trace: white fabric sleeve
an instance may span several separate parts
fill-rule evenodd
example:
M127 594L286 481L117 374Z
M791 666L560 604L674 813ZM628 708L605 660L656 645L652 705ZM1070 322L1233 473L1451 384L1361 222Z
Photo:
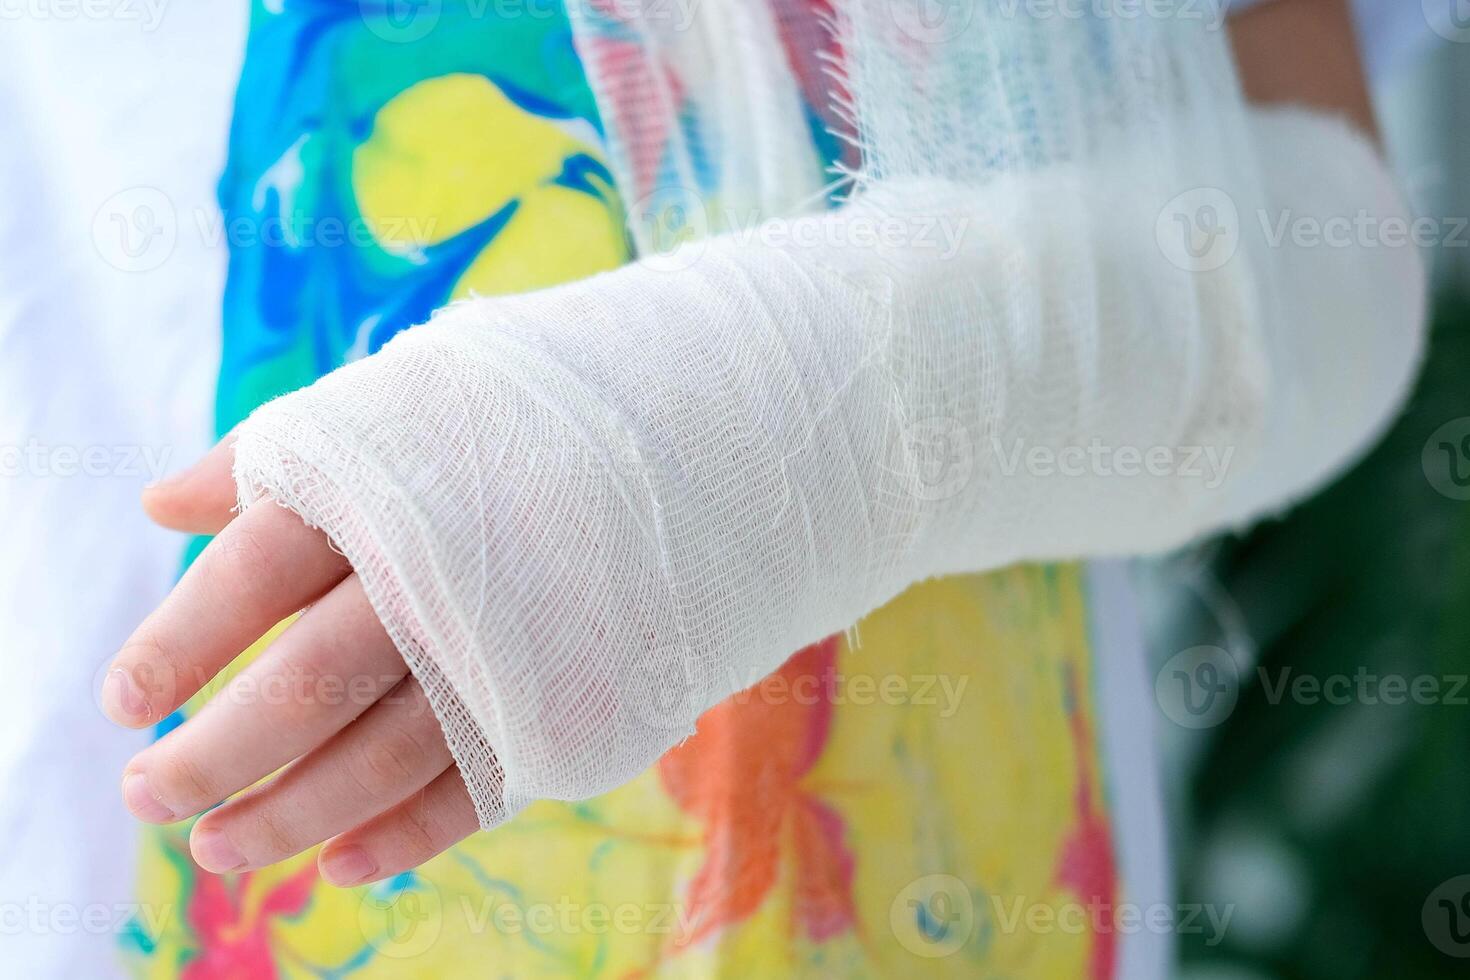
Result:
M1340 469L1396 410L1419 358L1423 282L1412 248L1311 248L1259 240L1264 224L1241 212L1239 255L1214 267L1169 262L1161 201L1128 189L1126 153L1115 175L1052 169L968 189L940 181L879 182L837 211L690 245L693 250L538 294L458 303L371 356L260 409L239 429L235 463L242 505L270 496L327 532L352 562L387 629L430 695L486 828L538 798L584 799L630 779L691 731L701 711L766 674L802 645L844 629L921 578L1033 560L1162 550L1284 505ZM1342 124L1301 113L1256 114L1252 126L1264 159L1292 162L1267 178L1268 198L1297 216L1404 212L1374 149ZM1254 270L1261 262L1283 266L1286 294L1267 297ZM1073 256L1103 256L1081 286ZM1115 308L1154 310L1155 316L1110 317Z

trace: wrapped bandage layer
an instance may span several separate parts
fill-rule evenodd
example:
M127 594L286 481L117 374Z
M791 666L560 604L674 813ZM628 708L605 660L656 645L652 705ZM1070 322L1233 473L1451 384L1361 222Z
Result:
M1120 145L1087 164L1060 163L970 186L941 176L872 179L838 210L726 233L644 263L542 293L458 303L371 356L258 410L239 430L235 465L243 504L270 496L326 531L352 562L387 629L430 695L486 828L538 798L583 799L629 780L692 731L700 712L776 668L796 648L848 627L919 579L1027 560L1154 552L1278 508L1342 467L1392 414L1418 361L1423 276L1412 248L1316 248L1270 234L1273 213L1321 220L1366 209L1386 220L1404 211L1369 143L1338 122L1289 111L1251 117L1247 129L1266 167L1236 187L1213 156L1179 162L1177 188L1138 182L1150 148ZM1178 255L1170 242L1172 192L1196 187L1237 213L1222 254L1199 228ZM1209 229L1192 205L1179 214Z

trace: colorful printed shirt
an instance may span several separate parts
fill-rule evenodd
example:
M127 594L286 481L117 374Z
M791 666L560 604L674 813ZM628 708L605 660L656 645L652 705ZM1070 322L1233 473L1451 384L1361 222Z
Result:
M1103 979L1118 976L1120 864L1101 749L1086 584L1079 569L1028 567L928 583L912 590L843 635L796 652L776 674L706 713L695 735L630 784L593 801L537 803L499 831L477 834L420 868L368 887L340 891L318 880L314 852L258 872L213 876L190 860L187 824L143 830L140 906L178 913L134 922L123 938L127 962L137 977L573 977L976 976ZM366 3L256 0L220 197L231 248L215 423L222 434L262 402L362 356L456 297L531 290L616 267L632 257L602 122L561 8L540 4L500 17L467 0L436 2L428 31ZM1087 910L1082 928L1036 928L1037 911ZM172 728L218 689L218 681L160 728Z

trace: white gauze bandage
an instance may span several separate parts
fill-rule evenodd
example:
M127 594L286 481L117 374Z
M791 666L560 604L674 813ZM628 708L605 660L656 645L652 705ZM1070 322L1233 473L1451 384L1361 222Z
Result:
M235 466L243 505L269 496L326 531L356 569L377 613L427 692L487 828L538 798L583 799L629 780L693 730L699 713L777 667L795 649L843 629L920 579L1034 559L1154 552L1282 506L1344 465L1394 412L1418 360L1423 276L1412 248L1312 248L1257 217L1330 218L1367 209L1381 220L1402 218L1404 209L1371 145L1340 123L1299 112L1254 115L1241 129L1263 162L1262 180L1181 124L1165 182L1138 178L1156 167L1159 148L1124 143L969 183L946 173L868 173L842 208L715 236L646 262L540 294L460 302L371 356L258 410L238 431ZM1171 212L1179 193L1226 203L1238 220L1218 227L1195 205ZM1169 237L1176 217L1196 226L1177 244Z

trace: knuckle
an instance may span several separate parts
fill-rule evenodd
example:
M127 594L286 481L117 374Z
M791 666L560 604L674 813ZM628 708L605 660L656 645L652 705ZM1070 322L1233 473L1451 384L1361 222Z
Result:
M362 791L375 800L396 798L399 794L395 792L415 778L425 761L426 753L423 744L411 731L394 726L364 741L349 768L349 773Z
M277 723L288 731L299 733L310 731L319 720L324 707L331 706L322 704L319 695L326 672L315 649L293 649L288 647L282 651L270 674L261 680L263 699L277 719Z
M237 601L253 602L270 592L274 582L275 557L260 528L241 521L215 540L218 547L217 560L205 565L210 588L218 594L228 594Z
M239 573L259 576L268 572L272 564L272 555L264 540L260 529L249 523L242 522L221 538L221 556Z
M282 814L272 807L261 807L252 814L253 834L258 840L261 848L270 860L277 860L293 854L302 848L296 828Z
M161 799L178 807L195 811L218 801L217 788L205 769L184 753L170 753L157 760L149 767L148 776L150 784Z
M400 813L399 829L403 839L405 851L416 858L425 859L441 851L448 844L440 844L441 840L446 836L440 823L432 814L427 806L406 806Z

